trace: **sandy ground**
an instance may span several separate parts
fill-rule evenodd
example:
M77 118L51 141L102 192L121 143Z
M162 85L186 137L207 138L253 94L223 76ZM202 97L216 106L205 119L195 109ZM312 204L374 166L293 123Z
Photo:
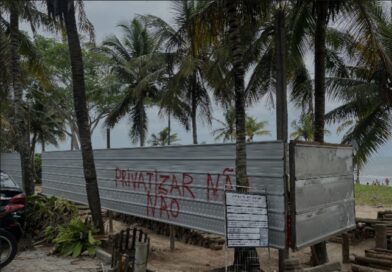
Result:
M154 271L207 271L216 268L223 267L227 264L230 265L233 260L233 249L214 250L190 245L177 241L173 253L169 248L169 242L168 237L157 235L146 230L149 233L151 241L151 252L148 265L148 268ZM277 271L278 265L278 251L274 249L258 249L259 257L261 257L261 264L264 271ZM358 217L373 218L377 218L377 212L381 210L385 210L385 208L378 208L367 206L356 206L356 213ZM374 240L367 240L350 247L350 254L364 255L364 250L374 247ZM334 243L327 243L330 261L341 261L341 245ZM306 248L296 252L290 252L290 256L297 258L306 266L310 259L310 249ZM115 229L122 229L127 226L119 222L115 222ZM349 266L345 266L343 270L348 271Z
M156 234L146 230L150 237L151 241L151 248L148 266L150 270L162 272L167 271L205 271L230 265L233 260L233 250L229 249L215 250L194 246L177 241L175 245L175 251L170 251L168 237ZM34 250L30 250L19 253L14 261L8 266L1 271L4 272L24 272L47 271L57 271L61 272L74 271L82 271L80 272L95 271L100 266L101 262L94 258L84 257L76 259L68 257L48 256L49 248L41 247ZM277 271L278 261L278 254L277 250L271 249L258 249L262 270L271 272ZM357 217L376 218L378 211L387 209L367 206L357 206L356 211ZM367 240L350 247L350 254L364 255L364 250L370 248L374 247L374 240ZM329 243L327 244L330 261L341 261L341 244ZM295 252L290 252L290 256L297 258L306 266L310 258L310 251L308 247L302 250ZM118 230L126 228L128 226L118 221L114 221L114 229ZM344 266L344 271L348 271L348 267Z
M25 251L19 253L13 261L7 266L0 271L5 272L47 272L51 271L62 272L92 272L97 270L101 263L98 259L87 257L74 258L68 257L49 256L50 248L46 247L38 247L33 250L29 250Z

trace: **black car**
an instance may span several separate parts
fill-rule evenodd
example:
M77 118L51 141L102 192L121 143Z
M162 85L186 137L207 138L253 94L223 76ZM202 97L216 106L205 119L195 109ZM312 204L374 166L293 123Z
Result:
M26 197L23 191L12 179L9 175L4 172L0 170L0 227L5 228L14 234L18 238L22 233L22 227L24 223L24 216L26 204Z

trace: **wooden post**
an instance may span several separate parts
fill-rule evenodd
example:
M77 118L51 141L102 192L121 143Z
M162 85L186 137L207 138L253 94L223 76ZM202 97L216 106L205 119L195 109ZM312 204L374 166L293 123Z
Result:
M173 225L170 225L170 250L173 251L174 251L175 247L175 230Z
M120 232L120 241L119 246L121 254L123 250L123 242L124 236L124 232L122 229Z
M348 263L350 262L349 258L350 252L350 246L349 235L347 233L343 233L342 236L342 262L344 263Z
M109 229L108 231L109 233L113 233L113 216L112 212L108 210L107 212L108 218Z
M385 272L385 270L378 269L369 267L367 266L363 266L355 264L352 264L352 271L355 272Z
M279 256L279 272L283 272L286 271L285 268L285 260L287 260L289 255L289 251L288 248L284 248L286 249L280 249L278 250Z
M386 225L382 224L378 224L374 225L375 232L375 236L376 248L388 249L387 248L387 237L386 232L387 228Z
M355 257L355 264L364 265L366 266L373 265L381 267L390 268L392 267L392 260L388 260L377 258L365 257L354 255Z
M304 272L329 272L342 271L340 262L330 262L325 264L313 267L303 269Z
M135 228L134 227L132 237L131 250L134 250L135 248L135 244L137 237L136 238L137 234L137 229Z
M125 246L125 250L127 250L128 252L129 246L130 230L130 229L131 228L127 228L126 231Z

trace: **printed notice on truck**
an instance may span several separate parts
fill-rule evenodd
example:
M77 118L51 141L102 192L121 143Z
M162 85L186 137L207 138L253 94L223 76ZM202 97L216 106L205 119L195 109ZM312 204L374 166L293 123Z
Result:
M226 239L228 247L268 247L268 226L267 203L266 195L230 192L226 192L225 198L226 200Z

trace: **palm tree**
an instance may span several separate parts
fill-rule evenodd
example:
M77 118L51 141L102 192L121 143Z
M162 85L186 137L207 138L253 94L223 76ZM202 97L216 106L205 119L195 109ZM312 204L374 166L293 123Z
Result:
M367 41L373 41L372 45L375 38L373 28L371 24L371 18L368 13L369 8L377 4L373 1L318 1L314 0L308 1L297 1L297 19L294 25L297 40L300 40L299 36L305 37L306 32L312 33L314 38L314 58L315 62L314 95L314 127L314 140L318 142L324 142L325 114L325 94L326 60L327 54L326 41L327 27L330 19L334 19L339 12L343 12L346 18L351 18L352 25L352 29L357 32L366 33L364 36ZM322 264L327 262L328 258L326 248L326 243L322 242L312 247L312 258L314 264ZM372 46L377 51L381 51L376 46ZM293 43L296 47L302 43ZM381 53L385 58L385 54Z
M281 1L277 3L279 6L275 12L274 18L275 30L276 65L276 116L277 136L277 140L281 140L287 143L288 135L288 122L287 99L287 59L286 61L287 53L287 48L286 41L287 43L286 26L286 12L283 4L288 4Z
M247 142L253 142L253 137L257 135L258 136L271 135L270 131L266 129L265 128L268 123L267 121L258 122L256 119L257 118L249 117L250 116L246 117L246 136L248 137Z
M106 122L111 127L115 125L124 115L129 114L132 121L132 127L130 131L130 135L133 142L139 140L140 146L144 146L147 132L147 126L148 120L146 112L146 105L150 104L158 99L158 94L157 81L165 70L163 67L163 59L155 54L159 44L157 40L153 38L143 23L137 19L133 19L129 24L122 24L118 25L123 29L124 34L123 41L114 36L110 37L103 41L102 47L100 49L113 60L112 70L116 75L119 82L123 97L109 115Z
M166 71L162 75L160 79L161 90L159 93L158 103L160 108L159 113L160 116L167 116L168 123L167 127L169 136L171 133L171 121L173 117L177 119L184 127L186 131L189 131L189 116L190 108L188 104L184 98L179 94L177 90L171 88L170 84L173 76L173 69L170 54L165 54L164 52L163 56L166 61ZM170 137L168 143L170 146Z
M366 163L370 156L376 152L384 144L392 137L392 120L391 116L392 100L391 82L392 74L389 68L392 49L388 41L392 33L392 21L381 7L376 7L369 11L372 19L371 23L374 29L373 34L377 38L375 41L382 54L376 51L368 50L366 35L360 35L360 38L355 39L355 35L350 41L349 48L351 48L351 53L354 58L354 66L348 65L347 68L350 76L342 77L332 77L328 78L328 92L334 98L344 103L340 106L326 114L326 119L328 122L341 123L339 127L339 133L344 129L348 129L343 136L342 143L352 144L355 152L354 161L358 170Z
M176 133L170 134L169 135L169 131L168 127L166 127L157 134L159 135L152 134L150 139L149 142L152 146L162 146L169 145L175 143L179 141L178 137Z
M93 223L96 228L102 233L104 232L103 222L101 214L101 207L93 152L91 142L91 137L90 128L88 122L88 113L86 103L86 98L83 62L79 37L75 16L75 4L73 0L46 0L49 15L53 21L59 20L61 24L65 24L65 28L68 40L68 44L71 62L72 72L73 92L74 104L80 138L84 172L86 183L86 189L89 206L91 210ZM78 8L80 23L82 28L89 29L91 34L93 34L93 28L86 16L83 9L83 1L77 1L76 4Z
M228 141L233 142L236 136L235 129L235 124L236 124L235 120L236 112L235 114L235 109L232 107L227 109L224 115L224 121L223 121L216 119L213 120L217 121L221 126L221 127L214 130L212 133L215 137L215 141L222 139L223 139L223 143L224 142Z
M10 7L10 28L11 56L12 70L11 74L12 80L12 87L14 92L15 118L15 123L17 144L16 146L21 158L22 174L23 185L26 194L30 195L34 194L33 170L30 151L30 135L26 121L24 108L22 79L21 76L20 57L19 53L20 49L19 28L19 21L20 17L19 14L23 8L23 1L13 1Z
M254 48L259 48L249 44L246 39L252 40L259 29L258 19L263 16L263 8L269 6L270 1L241 1L217 0L213 1L209 1L199 13L197 17L209 27L210 32L213 37L220 35L216 41L224 45L213 52L217 55L215 65L207 65L218 69L209 69L207 74L214 75L209 77L209 83L214 82L218 84L212 84L214 88L218 85L222 94L217 97L222 97L227 106L234 102L236 117L236 183L241 186L246 185L247 170L246 161L246 151L245 120L246 116L245 107L246 102L254 99L249 88L258 84L249 84L245 90L244 78L246 69L252 61L248 57L254 58ZM249 270L253 267L259 267L256 249L252 248L236 248L234 256L234 263L235 269ZM256 77L252 77L250 81L260 82ZM229 45L226 48L225 41ZM255 32L249 31L254 28ZM214 80L215 76L219 80Z
M243 55L240 31L240 21L238 11L239 6L237 1L230 1L226 0L226 8L229 30L228 28L234 76L234 95L236 118L236 184L242 186L246 186L247 172L246 140L245 135L246 131L245 122L246 115L245 108L245 100L246 98L244 82L245 71L243 61ZM259 265L258 262L257 253L255 249L240 248L235 251L234 262L235 267L238 268L248 270L251 266ZM248 257L252 257L253 262L252 263L248 261Z
M291 124L292 129L295 130L289 136L295 140L313 141L314 139L313 115L307 114L302 114L299 121L298 122L294 120Z
M206 44L209 39L208 30L196 15L204 7L205 3L201 1L189 0L182 0L180 1L173 1L173 8L175 25L172 26L160 18L155 16L150 15L141 17L154 31L156 35L163 43L166 47L166 54L170 57L166 58L171 62L171 66L177 68L167 87L174 93L172 96L183 97L189 106L191 121L193 143L198 144L197 133L197 116L199 111L200 117L205 118L209 124L211 119L210 99L206 88L203 82L204 75L202 67L205 60L205 56Z
M34 157L36 142L41 143L43 153L45 150L45 144L51 144L58 147L58 140L62 141L65 140L65 118L61 111L58 110L58 98L55 91L50 91L44 90L35 82L29 86L30 93L27 97L27 102L29 109L30 116L29 117L30 128L32 136L31 141L31 151L32 157Z
M26 95L26 102L29 114L29 122L31 137L31 142L30 151L34 176L36 181L40 180L37 174L35 164L35 149L37 142L41 143L42 151L43 153L45 150L45 144L51 144L58 147L58 141L64 141L66 136L65 131L65 117L58 109L58 100L54 91L44 90L37 82L33 82L29 87L30 91L28 95Z
M0 73L0 83L1 89L8 97L11 85L13 92L13 105L14 105L12 122L14 129L16 141L15 146L21 157L22 177L23 186L26 194L30 195L34 194L34 184L32 164L30 153L30 136L24 104L24 86L22 78L21 55L32 52L31 43L24 33L19 30L19 21L23 20L30 23L32 32L35 33L35 27L40 24L44 24L47 27L52 29L54 26L49 23L45 14L39 11L34 1L19 1L5 0L0 2L0 53L2 71ZM34 57L34 61L29 63L28 68L40 68L40 62ZM1 14L4 10L10 15L9 23L4 19ZM4 33L9 32L9 38Z

